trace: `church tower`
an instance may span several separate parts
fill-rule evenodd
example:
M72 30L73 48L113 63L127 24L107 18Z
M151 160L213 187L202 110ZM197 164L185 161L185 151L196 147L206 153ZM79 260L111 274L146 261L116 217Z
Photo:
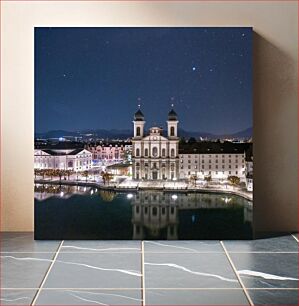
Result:
M173 108L174 105L172 103L172 108L168 114L167 127L168 134L167 132L167 134L169 139L176 139L178 136L178 117L176 113Z
M134 121L133 119L134 129L134 138L138 138L140 139L144 137L144 127L145 123L144 116L140 109L140 105L138 105L139 109L137 111L134 115Z

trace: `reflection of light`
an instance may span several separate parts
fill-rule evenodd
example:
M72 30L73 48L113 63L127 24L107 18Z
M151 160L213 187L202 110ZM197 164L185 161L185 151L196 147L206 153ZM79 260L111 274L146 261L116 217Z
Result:
M84 187L84 192L86 192L86 187Z
M229 203L231 200L231 198L225 197L226 198L222 198L222 199L225 203Z
M195 215L192 215L191 220L192 218L192 223L196 222L195 221Z
M179 197L175 194L171 196L173 200L175 200Z
M64 196L64 192L61 191L60 193L60 197L63 197Z
M92 195L94 192L92 189L90 193Z
M133 198L133 194L129 193L128 195L127 193L127 198L129 199Z
M95 189L95 192L97 192L97 189Z

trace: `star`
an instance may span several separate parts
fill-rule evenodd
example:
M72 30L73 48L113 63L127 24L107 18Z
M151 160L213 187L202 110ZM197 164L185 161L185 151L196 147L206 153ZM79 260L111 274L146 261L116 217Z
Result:
M196 71L196 67L194 65L192 68L192 71Z

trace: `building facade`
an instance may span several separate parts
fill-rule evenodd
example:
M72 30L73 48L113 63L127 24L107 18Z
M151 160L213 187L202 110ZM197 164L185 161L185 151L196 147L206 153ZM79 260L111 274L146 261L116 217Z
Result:
M116 162L120 162L126 159L128 159L128 157L131 153L132 148L132 144L130 143L100 143L102 144L98 144L94 145L90 144L85 148L92 153L92 157L94 161L100 161L110 163Z
M145 122L144 116L140 109L135 113L133 122L134 126L134 136L132 139L132 160L133 164L132 169L133 175L133 179L138 180L178 180L178 145L179 139L177 134L178 120L177 115L173 109L168 113L167 128L167 136L163 136L163 130L158 127L154 127L150 128L149 135L146 135L144 130Z
M246 164L245 159L246 155L246 151L251 144L247 143L215 142L196 142L191 144L187 143L180 144L179 153L179 175L180 179L187 179L194 175L199 179L205 179L205 177L209 177L213 180L221 181L225 180L230 176L235 176L239 177L241 182L246 182Z
M81 148L77 149L35 149L34 154L34 169L56 169L76 171L81 171L88 170L92 168L92 153L85 149Z

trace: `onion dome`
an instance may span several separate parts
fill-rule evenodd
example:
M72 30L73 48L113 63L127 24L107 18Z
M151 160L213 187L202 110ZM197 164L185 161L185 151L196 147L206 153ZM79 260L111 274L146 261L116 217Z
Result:
M178 119L177 113L174 111L173 106L172 104L172 108L168 114L168 121L177 121Z
M144 121L144 116L140 109L140 107L134 115L134 121Z

